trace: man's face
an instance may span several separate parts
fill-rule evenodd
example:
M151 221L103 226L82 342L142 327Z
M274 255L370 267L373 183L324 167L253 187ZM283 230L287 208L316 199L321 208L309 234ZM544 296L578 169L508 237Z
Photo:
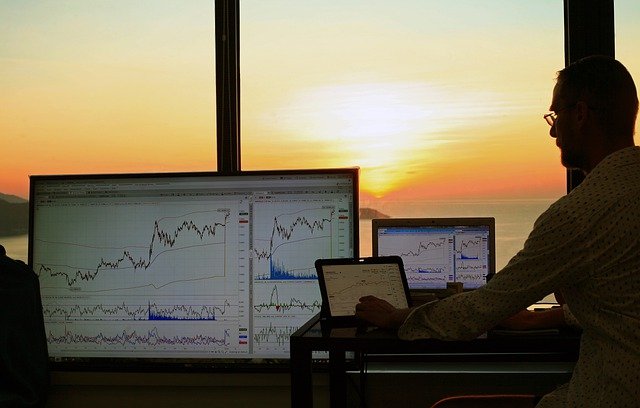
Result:
M550 136L556 139L556 145L561 149L561 162L566 168L585 169L587 164L587 157L585 151L585 143L578 129L575 119L574 110L576 101L568 100L564 97L560 84L556 84L553 91L553 99L549 110L557 114L557 118L550 130Z

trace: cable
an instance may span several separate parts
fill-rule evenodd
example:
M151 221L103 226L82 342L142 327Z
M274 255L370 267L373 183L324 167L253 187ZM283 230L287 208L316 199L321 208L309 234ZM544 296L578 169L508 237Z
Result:
M367 366L367 358L366 353L362 352L361 351L360 356L361 363L360 361L360 408L367 408L366 393L366 388Z

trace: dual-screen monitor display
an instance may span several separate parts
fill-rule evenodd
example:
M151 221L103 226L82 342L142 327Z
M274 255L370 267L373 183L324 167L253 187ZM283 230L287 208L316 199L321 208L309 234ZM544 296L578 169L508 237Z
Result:
M131 175L31 176L29 261L40 280L44 319L50 357L60 361L103 359L138 359L168 362L199 359L277 359L289 357L289 336L320 310L321 301L314 264L316 259L353 257L358 255L358 169L246 172L233 175L202 173Z

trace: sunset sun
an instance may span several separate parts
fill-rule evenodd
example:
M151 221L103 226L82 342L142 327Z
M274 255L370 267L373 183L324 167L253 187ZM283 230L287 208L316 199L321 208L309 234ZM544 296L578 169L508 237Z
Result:
M455 93L445 88L419 82L366 82L323 86L303 89L288 99L274 112L266 116L278 118L275 133L293 134L300 141L316 147L316 152L322 152L328 156L324 161L334 167L357 166L361 168L361 189L377 197L381 197L416 177L416 169L438 160L438 149L447 144L456 142L451 136L452 130L461 126L466 119L478 122L478 116L486 116L496 109L488 103L491 99L489 95L468 93Z

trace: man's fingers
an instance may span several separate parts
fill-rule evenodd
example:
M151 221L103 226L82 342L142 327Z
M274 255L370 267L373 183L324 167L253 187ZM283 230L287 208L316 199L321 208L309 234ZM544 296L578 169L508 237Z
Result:
M360 298L359 299L360 302L366 302L370 301L379 300L378 298L372 295L367 295Z

